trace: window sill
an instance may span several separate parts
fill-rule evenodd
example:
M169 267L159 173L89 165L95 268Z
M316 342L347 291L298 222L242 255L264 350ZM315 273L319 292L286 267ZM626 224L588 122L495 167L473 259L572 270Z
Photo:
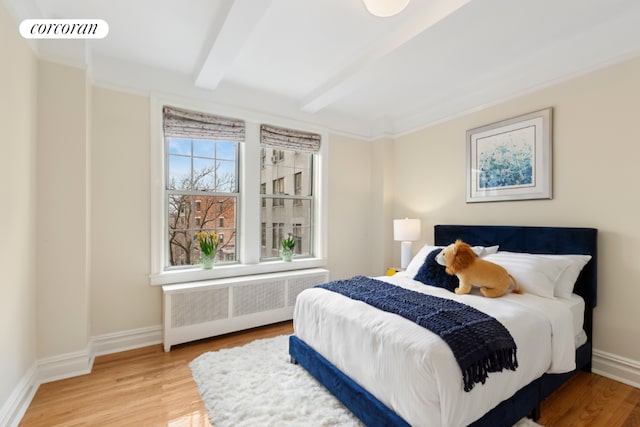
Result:
M242 264L236 264L216 266L209 270L202 269L197 267L183 270L172 270L150 275L150 284L154 286L204 280L234 277L277 272L297 270L310 268L325 267L327 263L325 259L317 258L302 258L287 262L279 260L260 263L252 265Z

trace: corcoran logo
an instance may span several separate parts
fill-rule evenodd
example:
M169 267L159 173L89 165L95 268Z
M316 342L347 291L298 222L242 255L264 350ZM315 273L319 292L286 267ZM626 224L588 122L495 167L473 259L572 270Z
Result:
M25 38L32 39L100 39L105 37L109 31L109 27L106 21L99 19L27 19L22 21L19 27L20 34Z

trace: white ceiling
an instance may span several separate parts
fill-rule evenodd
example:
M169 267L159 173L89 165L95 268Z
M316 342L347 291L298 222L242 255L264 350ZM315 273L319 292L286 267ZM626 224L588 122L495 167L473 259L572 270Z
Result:
M359 0L4 0L17 21L36 18L101 18L109 24L109 35L102 40L40 40L32 44L42 58L85 67L96 84L147 93L154 92L206 99L214 103L278 115L326 127L337 132L368 138L400 135L635 56L640 55L640 0L412 0L404 11L392 18L371 17Z

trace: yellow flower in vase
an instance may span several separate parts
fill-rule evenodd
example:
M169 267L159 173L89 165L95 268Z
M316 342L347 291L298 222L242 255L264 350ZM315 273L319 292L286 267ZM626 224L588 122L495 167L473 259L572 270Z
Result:
M197 239L198 239L201 253L200 254L200 260L204 269L211 269L213 266L217 252L219 243L219 239L216 233L199 232L195 234Z

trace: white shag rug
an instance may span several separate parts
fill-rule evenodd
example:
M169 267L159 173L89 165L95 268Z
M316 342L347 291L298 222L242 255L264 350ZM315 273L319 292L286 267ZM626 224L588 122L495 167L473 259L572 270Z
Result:
M331 394L300 366L290 363L288 351L288 335L256 340L244 346L204 353L189 364L203 401L208 411L211 422L215 427L265 427L269 426L290 427L309 426L328 427L332 426L361 427L362 423ZM523 419L515 425L521 427L539 426L534 421Z

